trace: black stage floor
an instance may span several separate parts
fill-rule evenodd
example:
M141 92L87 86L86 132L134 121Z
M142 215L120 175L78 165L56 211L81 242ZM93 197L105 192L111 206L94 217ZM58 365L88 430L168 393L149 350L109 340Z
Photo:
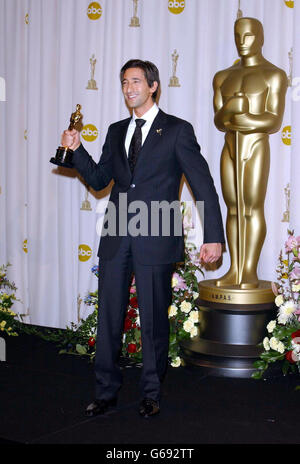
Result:
M154 445L167 444L173 447L182 444L300 444L299 417L300 391L294 388L300 384L300 377L293 375L284 376L278 375L266 380L243 379L214 377L200 368L169 368L164 383L160 415L149 419L139 417L137 410L139 400L138 383L140 368L134 367L124 368L124 385L120 393L118 407L105 416L87 419L84 415L85 408L94 398L94 381L93 366L87 358L68 355L59 355L56 345L33 336L22 335L7 339L7 361L0 363L1 386L0 401L1 408L0 443L43 444L150 444Z

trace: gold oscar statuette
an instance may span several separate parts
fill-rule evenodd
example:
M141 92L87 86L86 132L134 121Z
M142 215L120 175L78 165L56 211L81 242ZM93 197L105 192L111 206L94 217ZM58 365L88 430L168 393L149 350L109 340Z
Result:
M286 187L284 189L286 205L286 209L283 214L283 218L282 218L281 222L285 222L289 223L290 221L290 184L288 183Z
M138 4L138 0L133 0L133 16L131 17L131 21L129 25L131 27L140 27L140 24L139 19L137 15Z
M221 181L223 197L227 207L226 233L231 262L229 271L213 283L223 294L226 289L245 290L265 288L269 286L268 282L259 280L257 274L257 266L266 234L266 224L264 214L264 204L268 180L270 160L269 134L277 132L281 126L285 105L285 98L288 82L285 72L265 59L262 54L264 36L262 23L254 18L243 17L236 20L234 28L236 46L241 60L229 68L219 71L214 77L213 83L214 93L214 121L217 128L225 133L225 142L221 156Z
M91 58L90 57L91 73L91 77L89 81L88 82L86 89L93 90L98 90L97 85L97 84L94 78L95 72L95 66L97 61L94 54L93 54Z
M86 187L85 195L85 199L86 200L82 201L82 205L80 209L86 211L90 211L92 210L90 202L88 199L88 188Z
M243 13L241 9L240 0L238 0L238 8L237 15L237 19L239 19L243 17Z
M73 168L72 160L73 152L69 147L61 147L61 146L57 149L55 157L50 158L50 162L56 165L64 167ZM75 130L81 131L83 126L82 121L83 116L80 111L81 109L81 105L77 103L75 112L71 114L68 130L77 129Z
M180 85L178 77L176 75L177 64L179 55L178 56L177 50L174 50L173 54L172 55L172 76L170 77L169 86L170 87L180 87Z

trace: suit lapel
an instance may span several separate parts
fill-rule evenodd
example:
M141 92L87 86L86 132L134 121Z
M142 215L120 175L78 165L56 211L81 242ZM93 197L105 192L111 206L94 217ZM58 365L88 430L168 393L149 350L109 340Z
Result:
M119 143L118 150L120 154L120 157L123 164L131 179L131 173L125 148L125 141L128 128L131 118L129 118L125 120L120 124L119 130L118 145Z

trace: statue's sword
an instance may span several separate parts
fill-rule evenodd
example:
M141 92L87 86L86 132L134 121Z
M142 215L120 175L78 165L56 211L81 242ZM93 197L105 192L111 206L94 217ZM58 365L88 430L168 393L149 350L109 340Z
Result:
M240 153L240 139L241 135L237 130L235 134L236 175L237 206L237 212L238 244L238 284L240 284L242 279L242 271L244 263L245 231L245 207L243 190L244 176L244 163L242 159L242 153Z

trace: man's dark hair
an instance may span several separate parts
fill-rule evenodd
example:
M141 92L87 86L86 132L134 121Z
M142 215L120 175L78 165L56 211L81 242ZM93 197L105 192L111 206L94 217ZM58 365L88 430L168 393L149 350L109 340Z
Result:
M160 85L159 73L158 69L155 64L149 61L145 61L138 59L133 59L125 63L121 69L120 74L120 79L122 84L124 76L125 71L130 68L139 68L143 71L149 87L152 87L153 83L156 81L158 84L157 90L152 94L152 98L155 102L157 96Z

